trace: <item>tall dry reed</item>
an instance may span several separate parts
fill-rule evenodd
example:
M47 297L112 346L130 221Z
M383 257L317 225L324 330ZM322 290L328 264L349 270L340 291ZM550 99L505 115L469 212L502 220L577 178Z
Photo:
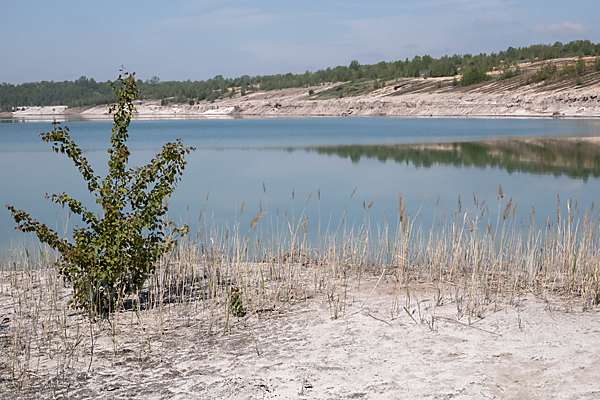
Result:
M333 319L347 315L349 283L367 275L390 278L396 283L392 313L404 308L417 323L410 309L415 286L423 285L435 293L435 305L455 302L458 317L476 318L500 304L517 304L526 292L545 298L558 295L566 308L586 310L600 303L600 244L597 230L599 219L593 208L584 211L569 199L564 216L559 207L556 220L536 224L534 207L529 214L529 223L524 223L516 217L517 204L505 199L500 188L497 212L473 196L473 207L467 208L459 199L458 210L437 214L430 226L408 212L400 195L396 222L391 226L385 222L372 228L366 203L364 220L358 228L341 223L336 227L319 225L318 246L307 241L307 220L302 212L297 218L273 216L261 204L259 213L246 230L238 223L222 228L202 216L202 227L197 234L180 243L178 249L161 260L143 290L128 298L124 298L118 311L106 317L91 316L66 308L72 292L52 266L56 256L45 247L13 250L0 266L0 380L26 391L31 379L49 379L48 390L59 390L62 382L90 371L97 356L94 349L109 349L115 356L134 341L140 353L159 347L168 333L181 328L197 330L198 335L225 334L238 319L285 313L296 303L315 296L324 300ZM232 293L240 296L243 310L232 307ZM434 317L420 317L433 327ZM406 306L400 306L400 296L406 299Z

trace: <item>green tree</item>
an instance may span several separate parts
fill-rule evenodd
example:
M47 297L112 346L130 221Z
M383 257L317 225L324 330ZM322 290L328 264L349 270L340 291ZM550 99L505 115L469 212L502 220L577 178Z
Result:
M466 69L463 74L461 81L461 86L468 86L486 81L490 79L486 72L477 66L473 66Z
M583 59L579 59L577 62L576 66L576 70L578 75L583 76L585 72L586 66L585 60Z
M128 128L135 110L133 103L138 94L134 74L124 73L112 84L117 96L117 103L108 108L113 117L108 175L103 179L96 175L78 146L70 138L69 129L54 120L53 131L41 134L43 141L52 143L53 150L67 155L79 170L87 184L88 189L96 198L95 202L103 209L97 214L63 192L45 197L77 214L87 226L73 229L72 241L62 238L50 228L31 218L29 214L12 206L5 206L10 210L19 230L36 233L39 240L59 252L61 256L55 265L59 272L74 287L73 299L70 303L73 308L83 308L91 314L113 312L117 303L141 288L149 275L154 272L157 261L166 253L174 249L177 242L176 238L185 235L190 229L186 226L179 228L169 221L165 227L166 204L162 202L172 194L186 164L183 157L195 149L184 147L179 139L173 143L167 143L147 166L127 168L130 153L126 144L128 137Z
M230 92L228 96L229 98L233 98L235 94L235 89L236 88L232 87Z

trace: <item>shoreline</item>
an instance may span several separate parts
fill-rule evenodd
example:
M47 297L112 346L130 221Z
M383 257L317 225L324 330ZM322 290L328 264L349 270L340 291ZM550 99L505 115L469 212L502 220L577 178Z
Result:
M161 100L136 100L136 119L209 119L272 118L346 117L367 116L414 118L579 118L600 119L600 73L595 73L588 76L584 85L566 82L552 83L519 84L518 80L512 83L500 80L494 80L467 87L453 86L449 78L407 78L400 81L387 82L385 87L357 96L343 95L346 82L306 88L294 88L260 92L251 92L242 97L238 92L233 98L223 97L212 103L205 101L186 103L174 103L172 98L167 105L161 105ZM8 116L18 120L43 119L70 119L79 118L83 120L110 118L107 104L74 108L63 106L27 107ZM339 98L327 97L339 90Z
M175 115L151 116L143 114L135 115L133 120L144 121L205 120L212 120L273 119L298 119L321 118L387 118L410 119L511 119L516 119L577 120L600 120L600 115L570 115L566 116L532 115L496 115L490 114L472 115L455 115L451 114L445 115L356 115L350 116L328 115L234 115L221 116L197 115L192 114L186 115ZM49 116L32 115L22 116L0 116L0 119L9 120L13 120L19 122L50 122L55 119L60 122L95 121L108 121L112 120L112 115L95 115L91 116L78 114L58 114Z

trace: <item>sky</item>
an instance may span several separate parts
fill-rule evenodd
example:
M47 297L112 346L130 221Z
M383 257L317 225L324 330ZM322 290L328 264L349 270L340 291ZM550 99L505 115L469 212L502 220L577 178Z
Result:
M204 80L219 75L229 78L282 73L300 73L348 64L355 59L364 64L399 60L427 54L437 58L444 55L490 53L516 47L584 39L600 43L600 0L405 0L362 1L314 0L291 1L287 0L203 0L139 1L23 0L3 2L0 18L0 81L15 84L27 82L75 80L82 76L102 81L116 78L121 64L143 81L157 75L162 80Z

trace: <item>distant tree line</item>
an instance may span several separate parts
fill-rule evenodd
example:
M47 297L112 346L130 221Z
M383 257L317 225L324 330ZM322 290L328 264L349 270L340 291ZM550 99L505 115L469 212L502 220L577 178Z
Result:
M520 48L509 47L507 50L489 54L483 53L474 56L470 54L446 56L437 59L428 55L416 56L411 60L388 62L383 61L376 64L361 64L355 59L347 66L339 66L301 74L281 74L249 77L247 74L237 78L225 78L220 75L204 81L162 81L157 77L144 81L138 80L137 84L141 92L140 99L160 99L163 106L171 101L194 103L201 100L213 101L222 96L232 96L236 93L243 95L252 90L271 90L315 86L327 83L345 82L361 79L386 80L409 77L441 77L454 76L461 72L467 79L463 84L476 83L485 79L485 73L499 67L511 65L526 59L539 61L572 56L600 56L600 44L595 44L587 40L579 40L564 44L558 41L552 45L540 44ZM115 100L109 82L98 82L83 76L75 81L26 83L17 85L5 83L0 84L0 111L10 111L18 107L64 105L71 107L103 104Z

